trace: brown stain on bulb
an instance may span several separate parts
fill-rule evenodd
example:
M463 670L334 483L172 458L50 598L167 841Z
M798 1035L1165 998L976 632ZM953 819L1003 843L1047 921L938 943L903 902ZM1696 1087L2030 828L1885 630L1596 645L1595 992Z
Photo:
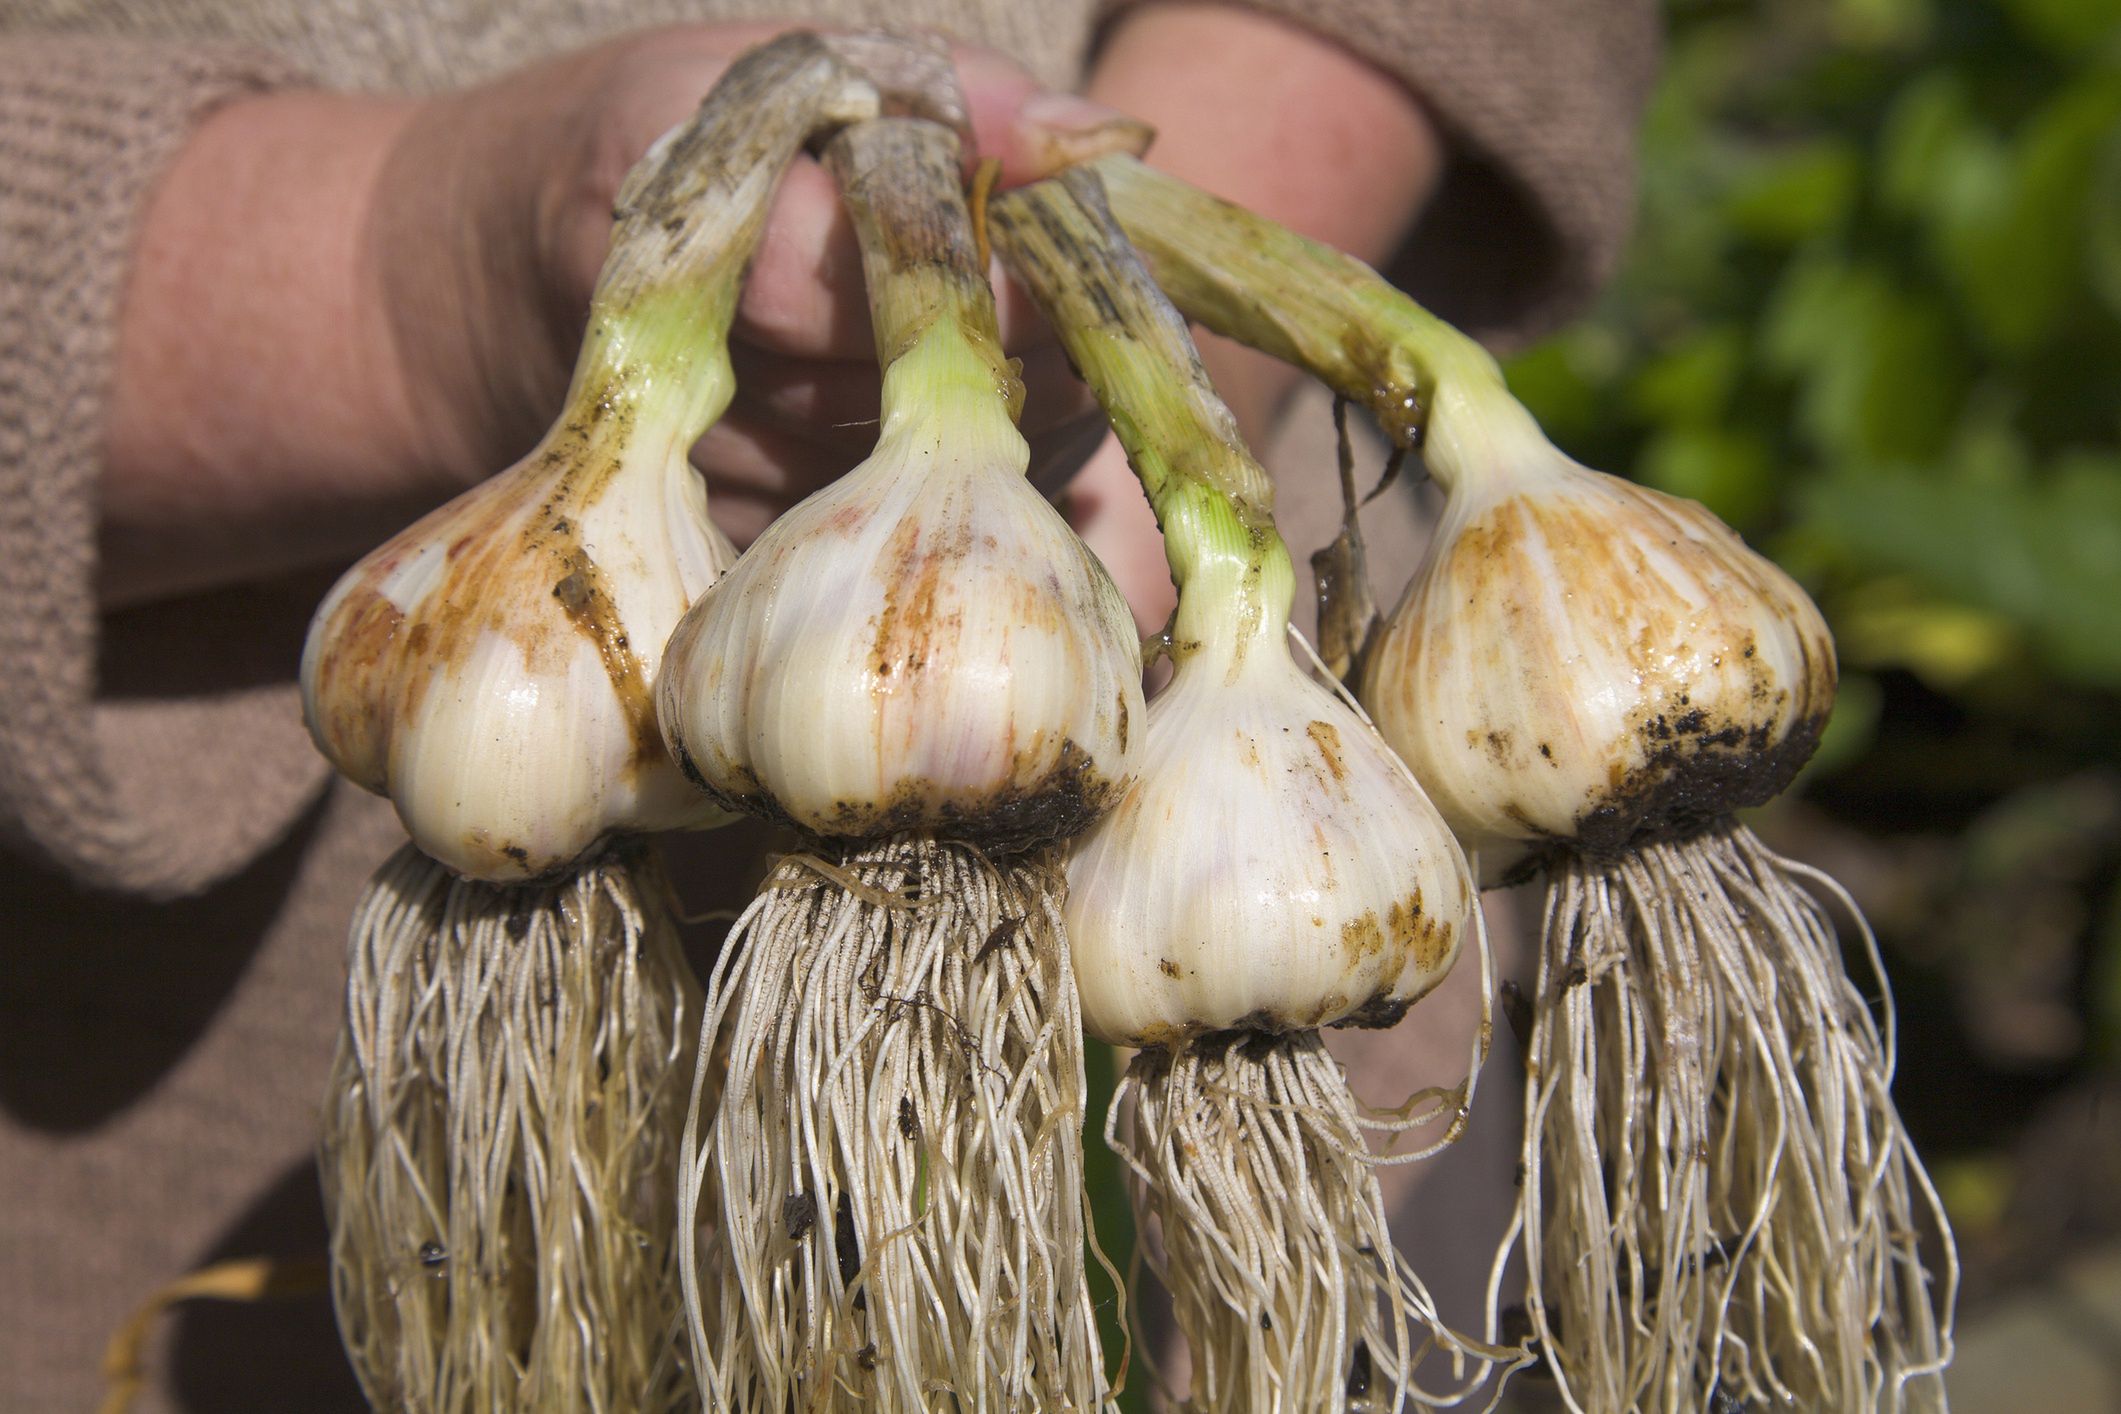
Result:
M927 635L934 618L941 585L941 569L934 555L921 556L919 523L908 518L895 527L886 544L881 569L884 586L884 603L875 621L870 666L883 691L889 691L895 676L917 674L926 663Z
M1344 993L1334 992L1325 995L1311 1013L1306 1025L1299 1029L1314 1029L1328 1024L1346 1014L1350 1009L1349 999Z
M869 664L881 691L896 690L898 685L917 677L932 660L952 661L964 628L964 613L951 592L958 580L957 568L975 547L968 509L952 505L930 523L909 516L892 529L877 570L884 586L884 603L875 620Z
M369 686L384 664L416 637L422 652L428 634L424 624L405 632L406 614L369 583L356 586L339 602L325 631L330 634L330 645L317 656L311 685L309 727L314 739L336 766L365 789L381 794L387 787L387 751L395 702L375 702ZM399 699L406 693L384 688L386 699Z
M1177 1024L1151 1022L1146 1024L1127 1036L1113 1039L1110 1043L1130 1046L1145 1052L1171 1052L1181 1047L1193 1036L1199 1034L1200 1028Z
M566 571L554 584L552 594L575 627L596 647L608 680L617 698L633 739L632 771L637 772L645 765L665 760L665 751L655 714L649 681L600 570L583 549L576 545L557 554Z
M1424 910L1422 892L1418 888L1389 907L1386 919L1388 934L1403 959L1409 959L1424 972L1437 972L1451 956L1456 944L1456 928L1447 921L1432 916Z
M1424 910L1422 892L1418 889L1388 905L1381 920L1377 909L1370 909L1341 927L1341 946L1348 963L1357 964L1390 954L1385 970L1393 984L1411 963L1424 972L1436 971L1451 954L1456 930L1446 922L1430 917Z
M1518 823L1523 836L1602 857L1648 839L1688 834L1780 792L1815 747L1835 692L1833 651L1817 612L1793 581L1751 549L1703 507L1594 473L1591 481L1504 499L1462 530L1429 579L1423 611L1468 625L1430 633L1415 619L1387 629L1385 637L1413 647L1386 648L1396 679L1385 687L1414 719L1425 714L1447 725L1493 768L1512 771L1541 764L1600 784L1567 822L1502 796L1489 807ZM1528 713L1533 704L1563 703L1603 685L1572 681L1601 664L1637 701L1604 742L1554 730ZM1419 691L1448 668L1462 681L1497 681L1503 688L1455 718ZM1763 652L1759 640L1763 622L1789 627L1777 656ZM1768 668L1770 656L1795 661L1788 675ZM1516 744L1536 740L1537 761Z
M1382 953L1385 947L1385 933L1374 908L1341 925L1341 947L1346 960L1351 964L1358 964Z
M1341 739L1338 730L1330 723L1320 720L1313 720L1306 725L1306 734L1317 750L1327 774L1335 785L1344 784L1348 775Z
M1353 1006L1345 995L1332 994L1315 1009L1308 1024L1366 1028L1394 1025L1410 1005L1441 983L1457 943L1457 927L1427 913L1419 888L1386 906L1382 919L1374 908L1341 926L1343 959L1350 968L1362 968L1382 981L1367 1000ZM1412 988L1406 986L1410 969L1416 974Z
M370 790L385 790L394 730L417 719L426 695L438 680L465 667L482 634L496 634L515 644L532 673L560 672L578 637L589 640L621 706L631 739L630 776L667 758L656 723L649 682L602 571L580 542L580 521L613 487L623 466L618 452L634 426L632 395L617 375L544 451L425 517L371 554L353 572L361 577L318 630L328 639L315 667L313 735L341 769ZM447 540L440 577L408 613L382 593L379 584L438 540Z
M1744 631L1710 654L1711 672L1639 705L1629 717L1625 767L1604 797L1578 815L1572 845L1591 858L1612 856L1650 840L1698 835L1738 810L1762 804L1781 793L1813 753L1831 710L1837 678L1830 641L1802 593L1701 506L1645 492L1649 504L1671 524L1670 545L1694 545L1696 554L1722 551L1717 563L1737 582L1733 593L1782 610L1793 629L1787 638L1797 660L1793 682L1768 667L1755 630ZM1647 632L1643 660L1656 669L1671 661L1691 661L1685 624L1667 615ZM1661 650L1654 645L1660 628L1672 647Z

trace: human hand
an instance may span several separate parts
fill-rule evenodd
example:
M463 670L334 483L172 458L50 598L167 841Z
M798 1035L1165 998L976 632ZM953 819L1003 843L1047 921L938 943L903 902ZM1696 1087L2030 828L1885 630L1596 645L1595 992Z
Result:
M772 33L765 25L722 25L655 30L567 56L433 105L412 124L378 185L378 241L395 334L431 409L422 420L469 445L435 450L470 477L507 462L542 431L563 393L592 288L607 249L613 200L623 176L656 137L689 115L731 60ZM880 387L855 241L829 176L806 156L783 179L731 333L737 388L733 404L694 452L709 479L715 516L742 546L777 512L858 462L874 442ZM984 50L955 54L980 154L1001 159L1005 183L1038 175L1046 129L1086 127L1117 116L1070 96L1045 93L1016 65ZM1027 390L1023 428L1033 447L1033 477L1057 482L1088 456L1102 430L1093 403L1033 314L1005 285L1002 316L1005 344L1023 360Z
M522 455L558 410L610 230L612 201L624 173L657 136L687 116L731 60L774 32L766 25L711 25L642 32L556 58L464 92L418 101L317 94L281 94L230 104L201 127L150 206L121 337L103 518L106 601L193 589L358 552L416 514ZM780 189L732 334L737 400L697 450L717 518L741 545L789 503L855 464L873 443L879 390L856 248L828 177L801 158ZM983 50L954 52L980 152L1001 159L1004 182L1028 179L1053 164L1055 135L1099 126L1117 115L1065 95L1047 93L1012 63ZM1053 485L1097 447L1103 422L1026 303L1006 292L1000 309L1005 342L1023 361L1034 475Z

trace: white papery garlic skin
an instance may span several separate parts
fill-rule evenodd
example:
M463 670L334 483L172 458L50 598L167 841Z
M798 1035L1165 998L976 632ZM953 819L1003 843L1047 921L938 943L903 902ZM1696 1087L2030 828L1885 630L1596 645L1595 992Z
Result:
M391 799L416 845L460 874L497 883L532 879L561 871L613 832L707 825L726 818L671 763L655 727L650 689L663 644L687 607L735 560L734 548L708 518L704 482L687 462L688 440L678 431L631 425L639 409L618 397L569 400L578 411L522 462L441 507L361 560L333 587L312 622L302 664L305 715L316 743L344 775Z
M1280 605L1244 626L1193 624L1181 607L1172 681L1151 703L1139 779L1070 854L1066 918L1087 1031L1115 1045L1169 1045L1203 1032L1239 1028L1276 1032L1309 1029L1350 1018L1385 1025L1445 977L1470 926L1476 891L1467 862L1440 815L1379 736L1339 698L1296 666L1285 643L1287 591Z
M1684 831L1773 797L1809 755L1832 705L1836 659L1827 626L1804 590L1702 506L1584 468L1560 453L1498 385L1484 395L1456 392L1438 400L1423 455L1448 500L1426 561L1370 651L1362 696L1379 729L1410 765L1467 847L1496 864L1537 843L1562 843L1594 855L1616 852L1638 837Z
M1029 453L1000 396L948 392L952 379L992 380L992 369L965 355L959 331L942 329L889 368L880 441L868 461L778 518L683 622L669 645L658 686L659 717L671 749L693 777L728 805L831 837L864 838L908 828L936 829L982 843L1012 846L1068 836L1104 809L1130 777L1144 714L1137 633L1127 605L1102 565L1024 476ZM902 389L926 378L930 395L916 399Z

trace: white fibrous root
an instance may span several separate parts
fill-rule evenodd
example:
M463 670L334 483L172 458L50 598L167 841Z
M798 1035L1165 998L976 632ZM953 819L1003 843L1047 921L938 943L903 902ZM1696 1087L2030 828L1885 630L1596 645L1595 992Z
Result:
M997 864L972 847L911 835L838 854L784 858L736 929L710 985L716 1005L706 1020L719 1045L701 1048L697 1092L707 1091L716 1051L726 1056L718 1109L696 1101L684 1142L694 1157L681 1223L688 1233L713 1219L706 1280L688 1265L692 1342L710 1409L1099 1409L1104 1403L1102 1363L1084 1273L1081 1131L1082 1043L1061 933L1059 871L1049 859Z
M685 1064L697 1025L700 993L678 949L661 879L645 857L607 856L558 885L505 887L461 880L409 845L378 871L353 925L345 1022L323 1119L320 1165L332 1235L333 1294L342 1336L367 1398L377 1409L662 1411L691 1408L697 1398L674 1343L681 1314L674 1226Z
M1815 746L1835 695L1835 659L1824 621L1802 589L1699 506L1587 470L1557 451L1507 392L1493 359L1356 262L1118 156L1097 161L1117 215L1188 316L1297 363L1370 411L1401 447L1417 446L1447 502L1425 565L1369 648L1361 697L1484 867L1546 870L1550 897L1529 1041L1524 1197L1515 1232L1527 1243L1530 1323L1565 1399L1577 1411L1698 1409L1725 1398L1810 1410L1941 1406L1957 1271L1949 1231L1891 1099L1890 1003L1882 1032L1843 969L1833 924L1806 885L1848 901L1825 877L1774 856L1731 816L1781 793Z
M868 462L780 518L687 616L668 649L657 689L661 723L674 758L725 804L805 830L805 852L783 860L729 939L709 985L685 1187L688 1332L709 1408L780 1414L785 1409L1086 1409L1104 1406L1109 1385L1084 1275L1081 1031L1052 849L1106 809L1129 782L1142 728L1139 645L1127 606L1103 568L1024 478L1029 450L1014 422L1022 388L1004 355L962 192L956 139L932 122L893 118L850 126L825 149L860 240L884 383L880 440Z
M1115 1095L1106 1138L1129 1166L1145 1216L1154 1216L1162 1244L1156 1262L1190 1351L1191 1383L1183 1408L1208 1411L1337 1409L1389 1412L1411 1401L1428 1408L1459 1403L1476 1393L1491 1366L1521 1364L1523 1352L1467 1339L1449 1330L1413 1266L1392 1245L1370 1138L1376 1127L1358 1111L1341 1068L1313 1030L1282 1035L1226 1032L1136 1056ZM1430 1395L1417 1384L1423 1362L1451 1366L1459 1389ZM1449 1106L1455 1122L1467 1101L1462 1091Z
M1574 1409L1706 1409L1717 1396L1764 1407L1815 1409L1942 1409L1941 1371L1950 1351L1921 1250L1926 1239L1942 1245L1942 1309L1950 1311L1957 1275L1943 1211L1886 1093L1893 1067L1890 1039L1844 971L1833 922L1803 883L1824 879L1775 855L1743 826L1729 825L1684 843L1651 843L1608 865L1570 858L1553 866L1538 981L1539 1015L1527 1048L1529 1138L1520 1222L1548 1361Z
M1288 641L1294 570L1270 515L1272 489L1207 383L1185 328L1113 227L1094 177L1080 171L996 197L989 216L999 245L1106 409L1158 515L1180 599L1168 633L1173 680L1150 704L1138 779L1070 855L1067 919L1088 1030L1101 1040L1139 1047L1107 1122L1107 1138L1132 1170L1138 1213L1163 1234L1151 1256L1191 1352L1193 1378L1182 1407L1205 1411L1386 1409L1467 1400L1524 1354L1452 1333L1386 1232L1378 1163L1367 1137L1442 1119L1449 1143L1469 1107L1471 1080L1401 1121L1364 1121L1316 1030L1326 1024L1390 1026L1444 977L1477 922L1473 874L1440 815L1364 718L1296 664ZM1441 1352L1456 1387L1431 1393L1415 1379L1423 1358Z

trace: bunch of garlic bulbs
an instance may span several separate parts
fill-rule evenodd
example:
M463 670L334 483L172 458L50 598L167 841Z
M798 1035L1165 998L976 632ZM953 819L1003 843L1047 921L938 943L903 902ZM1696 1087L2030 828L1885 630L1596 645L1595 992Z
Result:
M893 116L879 76L933 50L791 33L752 52L628 180L566 410L531 456L397 536L348 572L319 609L302 670L316 743L349 778L392 799L413 843L376 876L358 918L325 1149L339 1315L366 1389L379 1405L739 1409L1107 1406L1114 1397L1083 1272L1083 1033L1140 1048L1106 1126L1152 1211L1201 1410L1388 1408L1495 1395L1523 1348L1482 1341L1449 1331L1383 1221L1376 1136L1464 1121L1475 1076L1412 1118L1381 1123L1357 1110L1317 1028L1396 1024L1480 933L1476 873L1547 876L1520 1211L1497 1266L1523 1241L1536 1346L1577 1411L1692 1408L1726 1396L1801 1408L1915 1407L1940 1398L1955 1274L1941 1213L1889 1098L1893 1036L1843 974L1818 875L1770 853L1732 814L1781 792L1815 744L1835 691L1832 640L1803 591L1699 508L1580 468L1546 442L1484 353L1354 262L1117 157L994 200L992 229L1103 403L1156 510L1179 593L1169 686L1145 706L1134 624L1108 574L1024 477L1028 453L950 126ZM733 556L686 455L734 391L726 335L778 173L806 143L820 145L856 224L885 385L874 453ZM1291 657L1292 568L1254 464L1152 273L1186 314L1310 369L1422 455L1446 502L1431 556L1359 667L1371 720ZM678 954L660 878L630 837L744 814L797 832L698 989ZM1941 1303L1917 1245L1925 1223L1944 1239ZM912 108L961 118L951 94L922 90ZM1422 1360L1448 1360L1450 1389L1427 1389ZM689 1109L677 1067L696 1048Z

